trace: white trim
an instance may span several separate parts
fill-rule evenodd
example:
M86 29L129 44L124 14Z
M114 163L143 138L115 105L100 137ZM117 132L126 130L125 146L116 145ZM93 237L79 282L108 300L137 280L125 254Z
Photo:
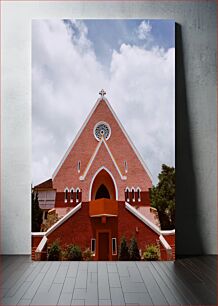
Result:
M64 190L64 202L67 203L68 202L68 198L66 198L66 192L67 190L69 194L69 188L67 186Z
M52 176L52 180L54 180L54 179L62 165L66 159L72 149L77 141L81 134L88 122L98 105L103 98L101 96L96 102L83 124L79 130L76 136L72 142L68 149L61 160L54 172Z
M112 239L112 255L117 255L117 239L118 238L114 237ZM115 253L113 253L113 240L115 240Z
M131 197L133 193L134 190L134 197L132 197L132 201L135 202L135 188L133 186L131 189Z
M160 231L159 227L154 224L148 219L138 211L132 206L126 202L125 201L125 206L127 210L128 210L134 215L139 218L142 222L148 226L159 235L161 235L161 231Z
M171 230L161 230L161 234L165 236L170 235L171 235L175 234L175 229Z
M47 232L45 232L45 235L46 237L50 234L66 221L73 215L81 208L81 203L80 203L76 206L65 215L58 221L47 230Z
M161 243L164 247L165 249L169 251L170 250L172 250L171 246L170 246L163 236L164 235L160 235L159 238L159 239Z
M159 235L174 235L175 233L175 229L171 230L161 230L158 226L153 223L148 219L132 206L126 202L125 203L125 208L131 212L134 215L139 218L142 222L148 226Z
M74 194L74 190L73 186L70 190L70 202L72 203L73 202L73 198L71 197L72 193L72 190Z
M54 172L52 176L52 180L54 180L54 179L62 165L66 159L72 149L77 141L88 122L101 100L104 100L108 107L112 113L122 131L126 137L132 148L142 165L145 170L152 181L152 176L149 170L146 165L141 156L137 150L135 146L129 137L121 123L116 114L112 108L108 101L105 97L100 97L96 102L88 116L84 122L82 126L78 132L75 138L64 155Z
M128 178L125 176L123 176L113 156L107 144L104 139L103 137L98 144L87 166L83 175L81 177L80 175L80 180L84 180L94 160L99 150L101 145L102 145L103 142L105 146L114 164L114 165L118 172L122 180L126 180Z
M90 185L89 192L89 201L91 201L91 196L92 186L96 176L97 176L100 171L104 169L111 177L113 181L115 189L116 200L118 200L118 190L116 182L111 172L104 166L101 167L97 170L92 178Z
M130 188L128 187L125 188L125 192L126 194L128 190L128 196L130 192ZM127 197L127 202L129 202L129 197Z
M103 138L102 138L96 147L96 148L91 158L88 163L87 167L86 167L83 175L82 176L81 175L79 179L82 180L84 180L87 174L89 169L90 169L91 165L95 158L101 145L103 141Z
M31 232L31 235L34 236L44 236L44 233L46 232Z
M81 162L82 161L78 160L77 165L77 170L79 174L80 172L81 166Z
M80 188L78 186L76 189L76 201L78 204L79 200L79 196ZM77 195L77 191L78 193L78 198Z
M43 236L43 237L38 246L36 250L36 252L41 252L40 250L43 244L45 245L46 241L47 243L47 238L49 234L50 234L66 221L73 215L81 208L82 203L79 204L71 210L58 221L54 224L45 232L40 232L40 235L39 234L39 233L35 233L35 235L34 236ZM31 234L33 235L33 233Z
M141 202L141 190L140 187L138 187L136 188L137 196L138 197L138 202ZM139 192L139 194L138 193ZM138 196L138 195L140 195Z
M46 244L48 239L47 238L45 235L40 242L38 246L39 247L37 247L35 252L37 253L41 253Z
M103 98L112 113L116 120L119 126L126 137L132 148L142 165L144 169L147 173L152 182L153 181L151 173L142 158L132 141L129 137L127 133L121 123L113 109L110 104L108 100L104 97Z
M126 160L124 160L124 167L125 173L128 173L128 164Z
M102 139L98 139L96 135L95 134L95 130L98 125L103 124L107 126L109 130L109 135L107 139L105 140L108 140L110 138L111 134L111 128L109 124L107 122L103 121L98 121L100 122L96 123L93 129L93 134L96 140L99 141Z
M123 176L117 164L115 159L112 154L107 143L106 143L104 139L103 140L103 141L110 156L119 174L122 180L126 180L128 178L125 176Z

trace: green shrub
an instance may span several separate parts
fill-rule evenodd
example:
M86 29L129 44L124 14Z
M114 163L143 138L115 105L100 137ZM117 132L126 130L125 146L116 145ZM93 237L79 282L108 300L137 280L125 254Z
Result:
M135 238L136 237L133 237L130 242L129 255L130 253L130 260L137 261L141 259L141 258L138 247L137 242Z
M91 248L87 248L83 253L83 260L88 261L92 261L93 259L93 252L89 249Z
M69 245L66 251L66 256L68 260L74 261L78 261L82 260L82 252L79 246L75 245Z
M61 254L62 252L61 247L58 240L57 240L53 242L50 247L48 251L48 260L53 261L57 261L61 259Z
M160 254L159 249L157 245L151 244L152 245L148 245L144 253L143 254L143 259L146 260L151 261L155 261L159 260L160 256Z
M125 237L122 237L119 250L119 255L118 257L120 261L125 261L129 260L129 251Z

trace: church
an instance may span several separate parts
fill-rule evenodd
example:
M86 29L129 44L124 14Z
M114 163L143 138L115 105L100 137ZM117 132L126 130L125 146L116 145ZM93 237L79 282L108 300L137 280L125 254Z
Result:
M36 260L43 260L49 246L58 239L62 247L72 244L80 246L82 250L90 248L93 254L93 260L118 260L118 250L122 236L128 241L135 236L141 254L148 244L154 244L159 246L162 260L173 260L175 255L175 230L163 231L160 227L157 211L150 206L149 190L152 186L152 181L150 173L145 163L126 132L106 97L106 91L100 90L100 96L83 125L54 172L51 178L33 188L38 194L39 205L43 212L42 232L32 233L32 258ZM49 214L55 214L54 223L44 227Z

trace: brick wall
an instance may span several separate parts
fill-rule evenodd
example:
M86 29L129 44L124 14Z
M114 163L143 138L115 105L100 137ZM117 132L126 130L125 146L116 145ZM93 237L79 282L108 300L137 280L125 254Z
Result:
M83 250L90 246L91 242L91 238L96 238L95 233L96 229L100 229L111 230L111 237L118 237L117 245L119 246L121 238L124 234L129 243L131 237L135 236L137 240L139 248L143 251L146 247L146 245L151 243L155 243L158 238L158 235L136 217L127 210L126 210L124 202L119 202L118 207L118 217L108 217L106 224L101 224L101 217L95 218L89 218L89 210L88 203L82 203L82 208L77 212L63 224L52 233L48 237L48 245L50 245L54 240L59 239L61 245L64 247L69 244L78 244Z
M128 196L129 200L128 203L134 206L150 206L150 202L149 191L140 192L140 197L141 201L138 201L138 194L135 190L134 197L135 201L133 201L132 191L130 189L129 194L129 198ZM125 192L125 199L127 202L127 192Z
M68 195L67 202L65 202L65 192L57 192L56 195L55 207L61 208L64 207L74 207L79 203L82 201L82 192L79 192L78 201L77 203L76 200L76 192L73 192L73 202L70 202L71 195L69 190Z
M66 187L70 188L72 186L78 187L83 190L83 200L88 201L89 190L92 179L97 170L102 166L106 166L112 174L117 184L119 196L119 200L124 201L124 191L127 186L133 186L138 187L143 191L147 191L151 186L151 180L136 155L107 105L105 101L102 100L98 105L81 134L79 138L76 142L73 149L70 152L53 180L53 187L57 189L58 192L63 192ZM98 143L93 134L93 127L100 121L105 121L111 126L111 136L108 140L107 143L111 151L122 174L123 175L127 175L127 180L122 181L103 143L90 169L85 180L81 181L79 178L84 172L98 144ZM127 161L128 167L128 174L125 173L124 165L124 161ZM81 163L81 169L79 174L77 170L77 164L80 159Z

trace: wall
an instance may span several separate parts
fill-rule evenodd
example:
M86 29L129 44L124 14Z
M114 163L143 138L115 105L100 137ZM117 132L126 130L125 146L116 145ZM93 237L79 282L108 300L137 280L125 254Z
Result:
M167 18L174 19L177 23L177 38L176 42L177 50L177 103L177 157L176 161L177 169L177 237L176 242L177 254L198 254L202 253L213 254L217 253L217 244L216 240L217 226L217 132L216 120L217 116L216 91L216 5L216 1L149 1L101 2L39 1L1 1L2 8L1 17L3 15L1 32L2 46L2 64L1 68L2 84L2 102L1 106L2 124L2 138L1 215L1 254L31 254L30 221L31 150L31 19L36 18L157 18Z
M106 217L106 223L102 225L102 221L100 217L89 217L89 202L84 202L80 210L79 210L65 222L62 224L48 236L48 245L51 245L54 241L58 239L62 248L66 248L69 244L76 244L80 246L83 251L91 245L91 239L96 237L97 231L102 230L110 231L112 237L117 237L117 246L121 245L120 244L121 238L124 234L129 244L131 238L135 236L137 240L138 246L143 252L148 244L155 244L159 237L160 236L153 231L141 221L125 208L125 202L118 202L118 217ZM39 239L35 237L34 241ZM33 245L36 246L36 243ZM84 228L86 229L84 232Z

